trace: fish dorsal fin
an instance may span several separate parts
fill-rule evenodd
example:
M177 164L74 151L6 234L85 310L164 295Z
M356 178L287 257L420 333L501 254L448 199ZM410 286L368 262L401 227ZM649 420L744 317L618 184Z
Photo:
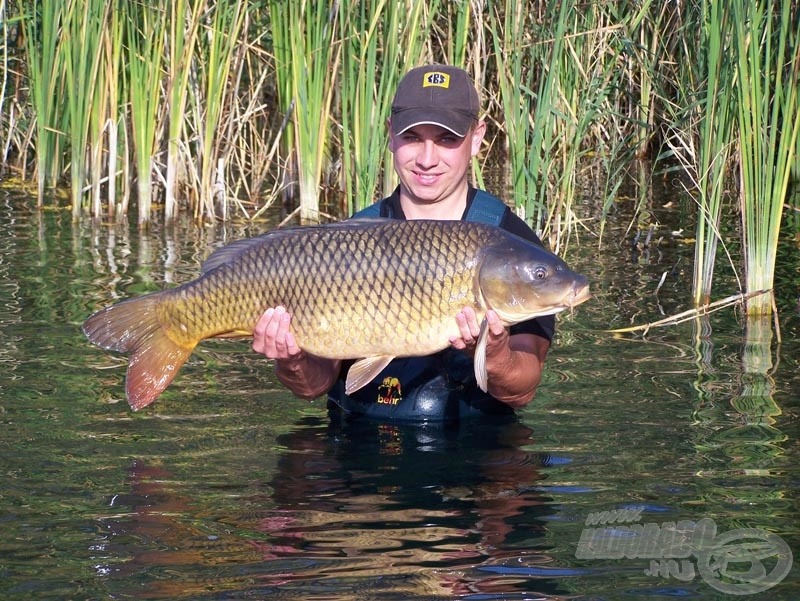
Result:
M484 317L482 321L474 355L474 367L476 380L478 385L483 392L487 392L488 384L488 374L486 364L486 355L489 332L488 320Z
M279 228L254 237L234 241L213 251L201 266L201 273L204 274L224 264L228 263L241 254L256 246L262 244L266 238L277 239L287 236L292 236L303 230L309 231L325 228L326 224L313 226L303 226ZM373 226L377 223L393 221L385 218L355 218L336 223L336 227L359 228Z
M393 356L385 356L381 355L364 358L358 361L353 364L348 371L345 386L345 392L349 395L360 389L374 379L394 358Z
M236 240L221 247L212 252L203 264L200 272L204 274L220 266L228 263L247 251L264 243L265 239L277 240L284 237L296 234L298 230L305 229L302 227L286 227L272 230L257 236ZM320 226L306 226L307 229Z
M201 267L201 273L205 274L218 267L231 261L236 257L262 242L264 236L271 235L271 233L264 235L235 241L215 250L206 260Z
M387 223L395 221L388 218L376 216L363 216L361 217L352 217L340 223L355 226L359 226L374 225L378 223Z

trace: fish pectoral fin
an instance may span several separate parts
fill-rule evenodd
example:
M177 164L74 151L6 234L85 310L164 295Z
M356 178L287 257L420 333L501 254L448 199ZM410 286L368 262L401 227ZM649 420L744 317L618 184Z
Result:
M394 356L385 356L381 355L364 358L354 363L348 371L345 384L345 392L349 395L360 389L371 381L394 359Z
M474 367L476 380L478 385L483 392L487 392L488 384L488 374L486 364L486 354L489 331L488 321L485 317L482 321L474 355Z

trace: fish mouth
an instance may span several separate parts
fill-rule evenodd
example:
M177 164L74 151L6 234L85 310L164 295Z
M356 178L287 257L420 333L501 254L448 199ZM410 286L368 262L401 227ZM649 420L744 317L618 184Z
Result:
M562 306L566 309L572 310L579 305L591 298L591 294L588 283L575 283L561 301Z
M525 307L526 311L521 312L502 308L497 306L491 308L508 324L518 323L522 320L556 314L569 309L571 314L573 309L587 300L592 296L589 289L589 284L585 282L577 282L568 288L567 292L560 298L556 295L539 299L540 303L533 307L528 304L527 308L524 302L519 302L517 309Z

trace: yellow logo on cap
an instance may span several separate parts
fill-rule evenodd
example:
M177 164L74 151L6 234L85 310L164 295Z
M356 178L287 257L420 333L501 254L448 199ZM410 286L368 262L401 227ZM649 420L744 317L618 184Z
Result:
M432 72L427 72L423 77L423 87L436 87L449 88L450 77L447 73L434 71Z

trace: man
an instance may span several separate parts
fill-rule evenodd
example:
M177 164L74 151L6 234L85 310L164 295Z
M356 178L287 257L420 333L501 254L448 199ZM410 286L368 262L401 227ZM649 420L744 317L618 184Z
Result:
M267 310L255 328L253 349L276 361L276 372L280 381L299 397L314 398L328 392L330 409L349 415L364 415L387 421L446 421L472 416L508 415L534 398L554 329L554 317L547 316L505 328L494 311L488 311L489 336L487 350L488 394L481 391L474 380L472 357L481 327L472 308L467 306L455 317L461 336L450 341L452 347L432 356L395 359L373 382L350 396L345 394L343 380L350 363L308 355L298 347L291 331L291 317L282 306ZM355 215L408 219L467 220L489 222L541 244L531 229L499 200L469 186L468 174L471 159L478 154L487 126L479 117L479 103L476 89L465 71L450 66L433 65L413 69L399 82L389 119L389 145L400 184L391 196Z

